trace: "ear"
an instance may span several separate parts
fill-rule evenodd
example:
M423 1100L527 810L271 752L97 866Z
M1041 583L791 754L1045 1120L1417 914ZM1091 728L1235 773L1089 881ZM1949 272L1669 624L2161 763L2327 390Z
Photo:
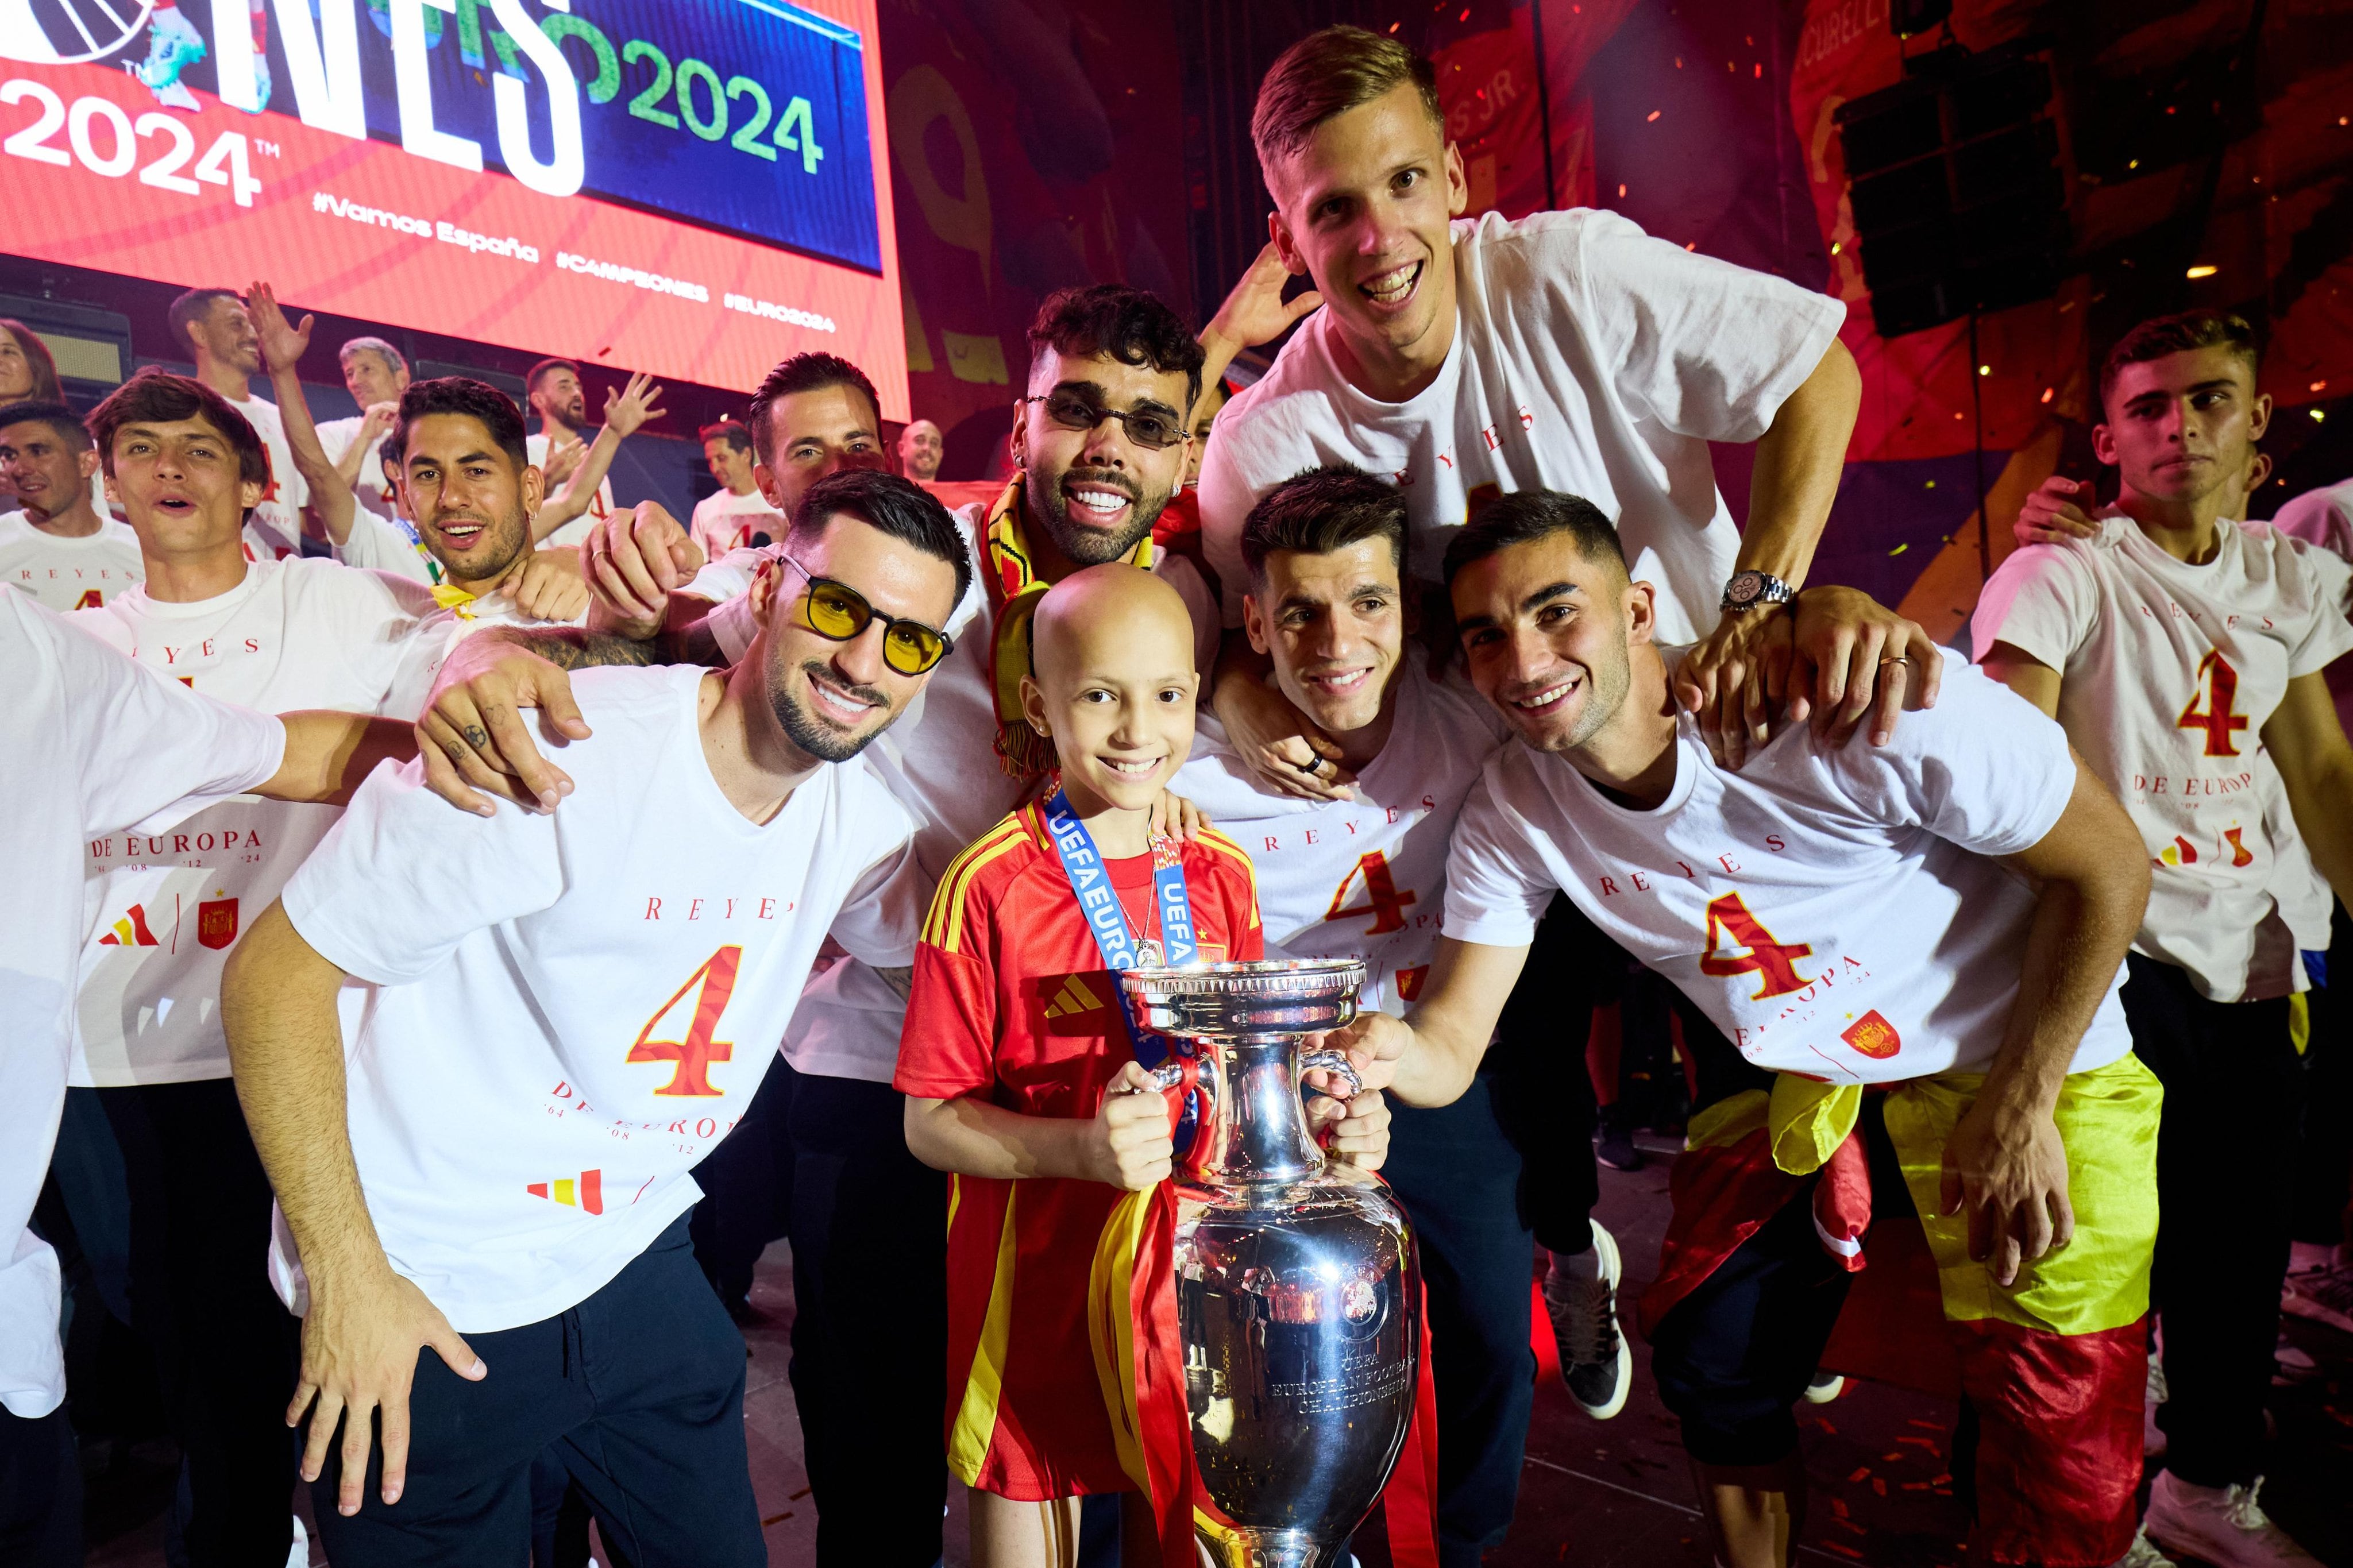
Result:
M754 462L754 476L755 487L768 505L781 514L786 510L778 500L781 489L779 479L765 462Z
M781 563L773 558L765 558L755 571L748 594L749 607L755 624L764 626L776 597L780 583L785 574Z
M240 503L242 510L248 512L259 505L264 495L267 487L262 483L252 481L240 481Z
M2262 394L2255 398L2252 408L2249 440L2260 440L2265 432L2274 409L2274 400L2270 394Z
M1459 144L1451 140L1447 143L1444 163L1448 187L1450 216L1461 216L1467 209L1468 202L1467 178Z
M1016 468L1026 470L1028 466L1027 437L1028 416L1031 405L1023 400L1017 400L1014 405L1014 419L1009 438L1009 449Z
M545 501L545 481L543 473L536 465L525 464L521 473L521 491L523 511L527 523L534 519Z
M101 467L100 456L94 446L76 455L77 472L85 484Z
M2117 451L2110 426L2104 423L2094 425L2092 431L2092 442L2094 457L2103 466L2113 467L2117 465Z
M2268 455L2259 451L2253 454L2250 466L2247 485L2247 495L2250 500L2258 492L2268 480L2274 466Z
M1244 628L1252 650L1262 655L1271 654L1271 638L1264 612L1256 595L1245 595L1243 603Z
M1652 584L1644 581L1633 581L1627 585L1625 602L1629 630L1628 642L1630 647L1646 645L1656 641L1657 615Z
M1279 208L1268 213L1269 234L1286 269L1293 276L1305 277L1310 273L1303 255L1290 232Z
M1043 693L1034 677L1024 675L1021 680L1021 703L1023 714L1036 732L1050 741L1051 730Z

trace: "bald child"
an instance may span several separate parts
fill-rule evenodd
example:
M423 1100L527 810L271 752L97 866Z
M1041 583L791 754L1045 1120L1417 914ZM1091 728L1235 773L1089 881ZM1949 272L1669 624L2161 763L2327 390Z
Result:
M1166 1181L1194 1108L1159 1091L1146 1069L1166 1060L1172 1042L1132 1031L1114 972L1131 967L1260 959L1264 952L1250 860L1237 844L1210 829L1184 843L1153 836L1152 809L1192 746L1197 688L1189 616L1177 593L1144 570L1115 563L1081 571L1045 593L1035 610L1032 671L1021 680L1024 713L1060 763L1044 797L1015 811L970 846L943 876L918 951L895 1084L908 1097L907 1142L919 1159L950 1173L948 1431L951 1468L969 1487L975 1568L1041 1568L1072 1560L1081 1494L1127 1492L1129 1563L1156 1562L1156 1524L1122 1465L1087 1325L1089 1277L1105 1226L1124 1195ZM1334 1150L1369 1167L1387 1151L1387 1111L1371 1094L1334 1131Z

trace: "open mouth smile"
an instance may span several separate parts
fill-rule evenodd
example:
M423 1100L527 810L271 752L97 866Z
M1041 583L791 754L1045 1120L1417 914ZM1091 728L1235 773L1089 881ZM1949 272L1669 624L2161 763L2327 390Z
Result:
M1516 710L1531 717L1547 716L1558 710L1581 684L1581 679L1571 678L1531 694L1508 699L1508 704Z
M1402 308L1414 297L1426 262L1413 262L1383 272L1357 286L1359 294L1379 310L1386 311Z

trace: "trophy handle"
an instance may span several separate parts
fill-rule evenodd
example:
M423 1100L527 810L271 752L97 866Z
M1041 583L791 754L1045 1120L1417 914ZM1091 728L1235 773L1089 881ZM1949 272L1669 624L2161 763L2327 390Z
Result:
M1344 1052L1333 1049L1319 1049L1303 1053L1298 1062L1299 1072L1320 1069L1336 1073L1347 1083L1351 1097L1362 1092L1363 1082Z

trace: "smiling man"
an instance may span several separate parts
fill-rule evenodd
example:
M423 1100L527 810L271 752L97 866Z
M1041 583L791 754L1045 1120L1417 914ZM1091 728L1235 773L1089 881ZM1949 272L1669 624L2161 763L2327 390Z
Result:
M2147 1529L2159 1544L2232 1567L2313 1563L2256 1503L2305 1086L2295 1015L2308 980L2279 891L2304 879L2304 852L2341 898L2353 897L2353 759L2322 672L2353 645L2331 584L2290 538L2262 523L2232 521L2272 400L2257 392L2255 339L2244 320L2204 310L2143 321L2121 340L2103 365L2095 455L2120 471L2118 500L2090 537L2019 549L1989 582L1972 625L1985 668L2056 719L2137 824L2155 879L2122 995L2137 1053L2167 1087L2157 1174L2166 1224L2158 1237L2156 1302L2165 1331L2167 1468L2153 1487ZM2289 812L2263 809L2284 788Z
M1672 698L1650 584L1630 581L1616 529L1581 499L1530 490L1504 498L1449 544L1445 565L1468 673L1517 736L1487 767L1454 832L1442 938L1411 1012L1366 1015L1342 1040L1409 1105L1447 1105L1469 1084L1555 890L1700 1006L1736 1048L1737 1059L1705 1061L1660 1272L1641 1308L1662 1397L1680 1418L1718 1561L1728 1568L1783 1568L1803 1523L1804 1478L1791 1408L1811 1378L1868 1221L1872 1168L1903 1172L1878 1202L1917 1207L1940 1272L1947 1328L1980 1424L1973 1560L2096 1568L2123 1557L2134 1541L2158 1085L2130 1052L2116 973L2148 887L2130 824L2050 722L1956 659L1937 710L1909 717L1891 745L1862 745L1804 727L1783 731L1737 773L1716 763Z
M99 514L91 500L90 481L100 459L80 418L63 404L26 401L0 408L0 485L14 490L20 509L0 515L0 583L27 593L52 610L64 611L94 606L139 584L144 574L137 536L127 525Z
M278 1398L295 1357L295 1327L271 1294L260 1262L269 1232L270 1194L233 1092L217 1000L224 959L340 815L338 807L237 796L208 806L167 839L109 837L90 841L85 861L87 910L71 1085L95 1093L121 1148L128 1187L134 1325L154 1351L174 1431L189 1458L191 1561L199 1565L284 1562L291 1537L293 1470ZM150 370L133 377L91 413L111 494L129 519L143 554L144 584L69 617L70 625L198 693L264 711L322 708L413 719L388 705L435 602L420 584L313 558L249 560L241 533L270 471L259 436L205 383ZM205 1172L203 1201L189 1201L187 1173Z
M1283 263L1314 281L1323 306L1285 345L1269 374L1224 408L1203 465L1199 496L1208 558L1223 578L1227 623L1239 623L1244 571L1237 542L1250 503L1273 484L1322 462L1345 461L1393 479L1409 498L1409 575L1433 582L1448 537L1495 493L1545 487L1588 496L1613 519L1639 576L1656 584L1662 627L1679 643L1704 639L1680 674L1685 700L1734 763L1762 733L1763 697L1783 698L1782 669L1759 663L1786 632L1776 610L1804 580L1835 493L1859 397L1857 369L1837 336L1843 307L1822 295L1651 238L1620 216L1590 210L1461 219L1468 199L1460 152L1447 139L1432 65L1396 39L1335 26L1304 37L1274 62L1259 91L1252 134L1275 205L1269 225ZM1322 734L1261 679L1265 665L1229 641L1214 705L1229 735L1275 787L1330 792L1346 777ZM1863 600L1831 617L1789 689L1859 712L1881 677L1923 676L1929 643L1919 628ZM1755 443L1755 477L1744 531L1716 491L1709 442ZM1858 635L1915 662L1866 668L1857 683L1830 649Z
M849 473L812 488L752 595L762 630L733 669L600 670L580 680L581 708L596 730L566 754L583 786L560 813L458 813L427 791L420 767L378 771L233 962L224 1005L242 1099L286 1219L272 1256L287 1303L304 1313L302 1377L287 1416L310 1415L305 1459L328 1554L349 1568L432 1561L517 1561L529 1548L534 1464L552 1460L586 1493L606 1537L638 1563L765 1563L744 1442L743 1343L691 1258L685 1215L700 1195L690 1172L744 1114L827 934L885 973L910 964L928 886L906 847L914 824L859 757L913 701L951 645L941 631L971 572L958 531L935 500L892 476ZM375 987L347 1070L334 998L348 977Z
M1402 1010L1427 980L1446 903L1448 848L1461 806L1508 732L1493 708L1455 676L1432 677L1425 658L1407 657L1409 612L1403 585L1408 502L1396 487L1342 465L1290 479L1260 499L1242 529L1245 627L1253 648L1271 658L1277 688L1335 742L1356 784L1343 800L1307 800L1264 785L1209 717L1175 785L1253 858L1269 957L1362 959L1367 969L1360 1005ZM1540 1240L1553 1256L1546 1287L1567 1388L1589 1415L1607 1420L1624 1407L1631 1359L1615 1319L1616 1242L1588 1217L1597 1194L1589 1157L1563 1122L1555 1055L1559 1037L1582 1038L1580 986L1548 951L1539 1039L1507 1024L1468 1093L1448 1107L1398 1109L1386 1176L1409 1209L1423 1252L1439 1426L1436 1527L1441 1563L1468 1563L1504 1540L1514 1514L1535 1383L1529 1336L1531 1243ZM1543 926L1548 950L1577 918Z

